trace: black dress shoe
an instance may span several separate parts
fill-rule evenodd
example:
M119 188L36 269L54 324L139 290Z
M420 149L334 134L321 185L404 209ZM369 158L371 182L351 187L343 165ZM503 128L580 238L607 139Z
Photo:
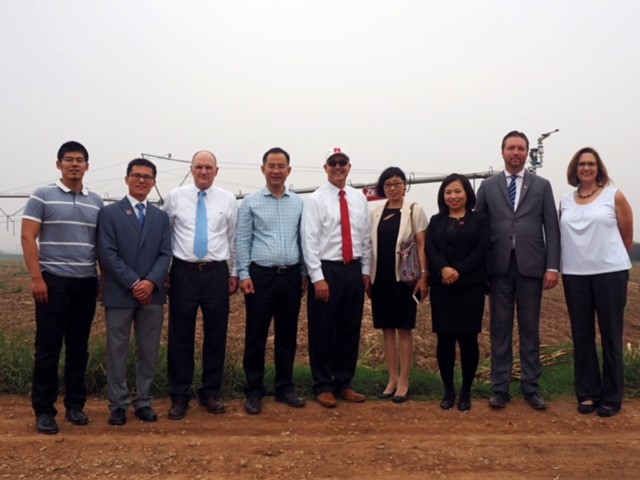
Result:
M291 407L298 408L304 407L306 403L305 399L298 395L295 390L289 390L285 394L276 396L276 401L284 403Z
M121 408L116 408L111 411L108 421L109 424L115 426L121 426L126 424L127 422L125 409Z
M48 413L43 413L38 415L37 414L36 425L37 429L40 433L49 434L58 434L58 426L56 421L53 415Z
M247 414L252 415L261 413L261 399L258 397L250 397L245 400L244 408Z
M200 403L206 408L209 413L216 414L221 414L225 412L225 405L221 398L219 394L213 394L200 398Z
M489 406L492 408L499 409L504 408L509 401L510 401L508 395L501 393L494 393L489 400Z
M597 415L601 417L612 417L618 414L621 408L619 404L607 403L598 407L597 411Z
M89 424L89 419L82 409L76 408L71 408L66 410L66 418L71 424L80 426Z
M150 423L152 422L156 422L158 418L156 413L154 412L152 408L148 406L145 406L135 410L134 415L139 419L144 422Z
M454 405L456 396L455 392L451 393L445 393L445 395L442 400L440 404L440 408L444 410L446 410L450 409Z
M168 413L168 418L172 420L178 420L182 419L186 416L189 406L189 402L176 400L173 401Z
M547 408L547 404L541 394L537 392L526 394L524 395L525 400L533 409L538 410L544 410Z
M581 414L589 414L591 413L595 410L597 406L594 401L594 403L582 403L578 404L577 411Z

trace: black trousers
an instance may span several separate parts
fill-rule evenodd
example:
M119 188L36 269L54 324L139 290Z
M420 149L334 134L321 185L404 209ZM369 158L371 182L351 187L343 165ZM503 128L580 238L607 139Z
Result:
M347 265L337 262L323 262L322 268L325 279L329 285L330 293L328 302L321 302L316 299L313 286L309 287L308 302L308 336L310 363L313 379L313 390L316 395L325 392L339 392L351 387L351 382L355 374L359 346L364 297L364 289L360 261Z
M626 302L629 271L623 271L597 275L563 275L563 284L571 325L574 348L574 372L575 388L578 401L591 400L597 402L621 405L623 397L623 348L622 344L624 313ZM603 362L601 375L596 345L596 335L595 330L596 314L602 344Z
M54 405L58 395L59 386L58 377L59 360L63 343L65 347L65 356L64 373L65 391L64 404L66 408L83 408L87 397L85 378L88 357L88 340L96 306L97 278L67 278L57 276L44 272L43 276L48 288L48 303L35 303L36 326L35 353L32 387L32 404L35 414L48 413L55 415L57 411Z
M198 394L202 398L219 393L223 379L229 309L229 271L226 262L217 262L209 268L200 270L191 265L174 261L170 271L168 357L168 371L170 394L173 401L189 401L192 395L191 390L193 384L196 319L199 307L203 313L202 380Z
M293 389L293 367L296 353L298 320L302 293L302 282L299 266L278 270L278 267L262 267L254 263L250 265L249 273L254 286L255 293L245 296L246 316L245 343L243 365L247 383L245 393L247 397L263 397L266 392L264 385L264 371L266 342L272 317L274 324L274 343L275 375L274 384L276 397Z

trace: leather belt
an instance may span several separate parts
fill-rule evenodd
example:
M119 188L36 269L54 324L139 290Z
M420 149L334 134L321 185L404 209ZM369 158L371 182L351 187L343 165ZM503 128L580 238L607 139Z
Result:
M221 265L226 263L226 261L218 261L196 262L190 262L182 260L176 257L173 257L173 265L179 265L182 267L203 272L208 271Z
M301 264L297 264L282 266L273 266L265 267L267 266L262 266L254 262L253 261L251 265L262 270L274 272L281 274L289 273L294 270L299 270Z
M352 259L351 261L347 262L339 260L321 260L321 263L324 263L334 265L338 265L347 266L356 264L360 264L360 259L358 258L356 259Z

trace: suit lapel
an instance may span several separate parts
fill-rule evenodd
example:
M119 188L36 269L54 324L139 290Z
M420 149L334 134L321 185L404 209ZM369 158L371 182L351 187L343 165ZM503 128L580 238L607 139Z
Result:
M529 190L531 184L532 178L532 174L531 174L526 170L525 170L522 183L518 205L519 207Z
M140 231L140 227L139 222L137 218L136 212L134 208L129 201L127 197L125 197L120 201L120 205L126 218L128 219L128 222Z

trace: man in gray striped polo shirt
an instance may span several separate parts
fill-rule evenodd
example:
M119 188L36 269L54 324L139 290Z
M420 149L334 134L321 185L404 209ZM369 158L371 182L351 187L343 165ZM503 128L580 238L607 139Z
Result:
M36 323L35 356L32 390L32 404L37 419L36 426L41 433L54 434L59 431L55 418L57 411L54 405L58 395L58 366L63 340L66 348L64 372L66 419L74 425L86 425L89 420L83 410L86 399L85 375L88 358L88 339L96 305L97 281L96 258L96 226L99 209L104 205L100 196L87 190L82 180L89 167L87 150L78 142L71 141L63 144L58 151L56 166L61 172L61 179L53 184L36 189L27 202L23 216L21 236L24 258L32 280L32 295L35 301Z

